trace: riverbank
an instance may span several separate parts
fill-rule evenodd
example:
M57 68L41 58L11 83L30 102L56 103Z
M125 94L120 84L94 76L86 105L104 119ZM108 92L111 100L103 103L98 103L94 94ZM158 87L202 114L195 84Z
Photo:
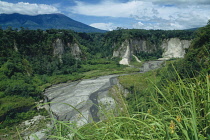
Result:
M116 98L114 99L111 97L113 96L117 97L112 93L112 96L110 96L109 91L112 87L118 83L117 77L120 75L110 75L108 76L103 76L95 78L89 79L85 79L73 82L55 85L45 90L44 94L46 98L49 103L49 105L47 109L53 114L54 118L60 121L75 122L78 128L79 127L84 125L88 123L97 122L101 120L101 119L105 117L99 113L99 108L103 106L107 106L105 107L114 110L117 105L116 104ZM153 69L158 68L161 66L161 61L156 61L152 62L151 61L144 63L143 67L147 67L148 72L149 68ZM156 65L150 65L150 63L154 64Z

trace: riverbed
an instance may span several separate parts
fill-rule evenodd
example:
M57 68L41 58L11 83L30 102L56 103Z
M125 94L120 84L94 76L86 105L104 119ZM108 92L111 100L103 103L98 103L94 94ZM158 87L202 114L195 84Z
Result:
M82 126L88 123L100 121L99 108L100 105L105 105L109 109L114 109L116 104L114 99L110 96L109 91L110 88L118 83L118 79L116 78L120 75L108 75L90 79L83 79L83 80L55 85L45 90L44 94L46 98L46 100L49 104L47 108L52 113L54 118L58 120L70 122L75 122L78 127ZM149 71L155 69L160 68L164 63L164 61L149 61L144 63L140 70L141 73Z

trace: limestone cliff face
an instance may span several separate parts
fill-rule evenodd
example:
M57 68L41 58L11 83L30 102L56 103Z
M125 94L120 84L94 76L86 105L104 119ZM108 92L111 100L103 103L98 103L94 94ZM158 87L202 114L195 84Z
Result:
M185 50L187 47L188 49L191 43L191 41L189 40L181 40L178 38L170 38L172 39L167 39L163 40L161 47L164 51L162 56L164 57L162 58L183 58L185 53Z
M130 40L125 40L122 44L118 49L114 50L113 55L113 57L123 57L126 52L127 48L128 45L130 50L131 55L135 53L133 52L135 52L139 53L143 51L143 52L147 52L149 53L153 52L157 50L157 47L155 45L149 44L146 40L138 39L128 39ZM115 43L114 46L115 48Z
M125 65L129 65L131 56L131 53L130 44L128 40L125 40L122 44L119 49L113 52L113 57L119 57L123 59L118 63Z
M53 56L57 56L59 59L61 63L62 61L62 55L65 53L69 53L65 50L70 50L71 55L75 57L75 59L80 59L80 56L82 52L78 44L76 43L72 43L68 42L66 45L61 39L57 38L52 44L53 48Z
M185 53L185 49L190 47L191 41L189 40L181 40L178 38L172 38L168 39L164 39L161 44L160 46L153 44L146 40L138 39L132 39L126 40L122 43L120 47L114 50L113 55L113 57L119 57L123 59L120 62L120 64L129 65L130 60L131 62L132 55L141 53L142 52L150 53L154 53L160 48L163 50L162 59L179 58L183 58ZM115 48L115 45L114 46Z
M76 59L80 59L80 57L82 53L82 52L78 44L76 43L68 43L67 45L71 50L72 57L73 55Z
M150 53L154 52L158 49L157 48L156 46L151 44L145 40L139 39L128 39L130 40L125 40L118 49L114 50L113 55L113 57L119 57L123 59L118 63L125 65L129 65L130 62L132 57L135 53L145 52Z
M63 61L62 60L62 56L64 52L64 44L62 40L61 39L57 39L52 43L53 49L53 56L58 56L60 62L62 63Z
M146 40L138 39L130 39L130 45L132 53L133 55L135 51L137 53L144 52L151 53L157 50L157 46L154 45L150 43Z

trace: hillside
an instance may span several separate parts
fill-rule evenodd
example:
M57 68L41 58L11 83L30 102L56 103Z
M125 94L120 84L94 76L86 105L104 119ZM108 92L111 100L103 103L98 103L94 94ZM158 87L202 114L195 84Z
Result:
M44 98L42 93L46 88L56 84L65 82L91 78L103 75L139 72L139 66L137 69L130 67L119 65L120 55L113 58L113 54L117 51L123 55L125 51L125 46L129 46L132 54L134 54L143 61L163 57L164 51L161 47L163 43L166 48L168 46L174 46L169 50L173 50L176 44L180 44L183 40L193 40L189 49L186 49L187 54L184 59L179 59L182 61L167 61L168 66L158 71L153 71L144 75L139 74L135 75L129 75L119 78L122 85L132 93L125 99L128 103L129 112L131 116L143 106L141 113L145 113L155 104L149 99L155 99L160 98L160 102L165 102L155 89L153 82L160 88L159 85L163 85L162 91L167 81L178 82L177 77L174 71L170 72L175 66L181 78L186 78L182 75L188 76L188 71L196 72L197 76L200 72L209 73L209 25L200 29L195 36L193 31L173 31L151 30L116 30L111 32L101 33L80 33L69 30L58 30L54 29L44 30L29 30L23 28L17 31L10 28L4 30L0 29L0 106L0 117L1 127L0 136L8 131L12 131L12 128L24 120L30 119L39 114L47 114L46 112L30 108ZM132 122L132 118L124 118L125 120L118 119L119 122L112 122L119 124L130 121L131 127L124 124L122 129L115 133L121 137L116 137L110 134L108 139L125 138L130 137L123 134L129 134L134 139L138 136L143 139L141 132L146 131L152 133L151 127L143 129L131 129L142 124ZM99 138L106 135L99 130L94 129L91 124L91 128L78 130L86 137L97 136ZM164 121L160 121L162 125L158 126L149 119L148 121L158 129L161 129L160 139L166 135ZM152 108L154 114L159 108ZM171 98L172 93L167 93L167 97ZM89 133L98 132L96 135L89 135ZM144 79L151 78L153 83ZM133 132L128 132L124 133L127 128ZM144 116L136 119L148 118ZM206 129L205 131L202 135L206 136ZM177 89L169 89L169 91L173 91ZM204 85L204 92L207 93ZM163 116L157 116L159 119ZM91 130L85 132L82 130ZM64 132L62 136L66 137ZM182 49L186 48L181 45ZM193 77L193 73L189 76ZM99 125L99 129L103 121ZM106 129L104 132L110 131ZM144 101L145 104L140 104ZM166 122L167 125L171 122ZM160 81L163 83L156 83ZM199 97L197 101L199 104ZM173 43L174 41L179 43ZM132 126L134 123L136 126ZM111 120L116 121L116 119Z
M139 73L131 75L120 76L119 79L121 85L117 92L122 94L120 97L126 95L121 103L123 107L115 109L122 112L116 115L115 114L114 110L105 112L107 119L103 121L86 125L82 128L78 128L73 139L80 139L84 138L89 140L94 139L137 139L146 140L150 139L159 140L180 139L187 140L210 140L210 108L209 104L210 100L210 55L210 42L209 38L210 28L210 24L204 27L199 29L188 50L184 58L176 60L166 61L165 66L157 70L150 71L145 73ZM65 138L69 133L64 133L61 138ZM60 131L64 132L68 127L65 127ZM59 129L57 129L55 135L58 136ZM114 87L115 92L118 87Z
M5 29L9 26L13 27L14 28L20 28L22 27L27 28L33 30L40 29L44 30L49 29L68 29L73 30L77 32L106 32L103 30L101 30L87 25L80 22L74 20L62 14L47 14L32 16L28 15L24 15L16 13L12 14L0 14L0 28L1 26L4 30Z

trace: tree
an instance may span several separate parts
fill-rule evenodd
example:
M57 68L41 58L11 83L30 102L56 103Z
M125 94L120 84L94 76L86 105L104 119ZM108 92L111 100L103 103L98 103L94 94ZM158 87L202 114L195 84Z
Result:
M207 23L207 25L210 25L210 18Z

